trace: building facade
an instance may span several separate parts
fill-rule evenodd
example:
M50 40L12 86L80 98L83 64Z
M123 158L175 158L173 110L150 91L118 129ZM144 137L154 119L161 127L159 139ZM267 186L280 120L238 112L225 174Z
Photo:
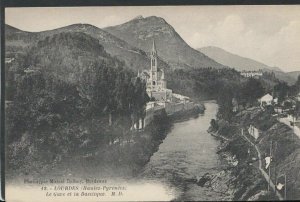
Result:
M171 89L167 89L167 83L165 79L165 75L163 69L158 68L158 57L156 47L154 39L153 42L150 57L150 70L145 70L141 73L138 72L138 77L146 81L147 91L148 96L158 101L172 101L172 91Z
M275 103L275 105L278 100L277 98L277 100L273 98L273 96L269 94L267 94L258 99L258 103L259 102L261 107L266 106L273 105L271 104Z
M258 70L260 71L244 71L240 72L241 75L248 78L253 78L251 77L257 78L263 76L263 74L262 70Z

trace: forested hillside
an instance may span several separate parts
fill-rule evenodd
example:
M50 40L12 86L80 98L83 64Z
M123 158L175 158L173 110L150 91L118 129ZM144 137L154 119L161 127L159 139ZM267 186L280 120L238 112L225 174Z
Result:
M135 78L133 72L124 68L124 64L106 53L98 41L83 33L61 33L44 39L40 41L23 55L17 58L13 66L9 67L12 75L11 80L6 82L11 86L16 86L10 88L13 93L9 92L11 101L6 110L6 130L8 146L9 164L11 171L18 169L25 170L32 169L38 171L45 163L50 165L60 160L73 152L77 153L83 151L81 146L89 143L90 148L102 145L106 145L116 139L125 138L134 121L143 116L145 104L149 99L145 90L145 83ZM29 164L35 158L36 165ZM44 158L48 155L52 158Z
M233 69L227 68L222 69L206 68L199 69L180 69L168 72L169 76L167 77L168 83L168 88L174 89L174 92L186 95L196 99L204 100L211 99L217 99L218 95L227 87L229 87L233 89L238 88L242 81L245 80L238 72Z

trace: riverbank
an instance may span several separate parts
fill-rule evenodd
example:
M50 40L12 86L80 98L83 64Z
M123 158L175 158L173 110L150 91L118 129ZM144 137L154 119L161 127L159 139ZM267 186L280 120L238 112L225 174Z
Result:
M144 129L138 131L134 130L126 132L126 136L116 139L108 144L97 144L90 141L85 144L78 145L77 151L75 152L63 155L59 153L50 155L54 156L52 162L49 158L47 161L33 161L32 159L39 155L39 150L29 153L25 153L34 147L34 142L30 142L31 140L25 136L18 145L12 145L11 150L22 152L27 156L26 159L19 159L17 163L19 166L9 170L13 173L7 173L8 179L23 178L29 174L33 177L44 177L48 176L65 177L75 176L80 178L95 177L122 177L126 176L128 178L133 177L138 174L143 167L150 159L153 154L158 150L159 146L165 138L175 121L181 121L180 117L185 118L197 115L199 113L204 111L204 107L202 108L198 106L192 109L170 117L162 110L156 113L151 123L147 125ZM39 158L48 158L45 154L41 153ZM98 122L94 121L93 125L101 124L98 120ZM68 144L75 144L75 142L71 142ZM31 161L26 160L31 159Z
M35 178L44 177L53 177L55 176L61 178L75 176L79 178L96 177L106 177L133 176L147 163L154 152L157 151L158 147L169 131L172 127L172 123L170 119L167 115L164 110L162 110L154 116L153 121L142 131L135 131L137 130L128 131L126 136L116 139L112 142L105 144L97 144L89 141L86 145L78 145L78 151L64 155L62 154L56 154L51 162L48 156L43 156L49 160L45 161L33 161L29 162L21 159L18 160L19 166L9 170L14 172L7 173L7 179L11 180L18 179L30 176ZM24 137L19 144L22 148L24 153L34 146L34 142L30 142L29 138ZM27 153L27 159L36 158L37 155L45 155L37 150L33 153ZM70 144L74 144L76 142L70 142ZM9 159L9 161L13 161L13 159Z
M298 178L300 169L300 145L297 137L290 128L276 120L269 112L256 108L251 108L237 113L233 118L231 122L227 122L223 120L218 120L210 127L209 131L214 137L221 138L222 142L218 152L229 164L225 170L229 174L224 177L219 177L218 184L223 184L225 181L233 194L231 200L277 200L285 198L283 190L275 190L276 182L284 183L283 178L285 173L287 177L287 199L299 199L299 192L300 188L299 183L296 179ZM273 160L271 164L271 177L268 172L265 168L265 163L264 159L270 151L270 144L271 140L276 147L272 146ZM260 130L258 140L251 136L247 131L250 124ZM268 185L269 181L271 185L269 192ZM234 158L237 163L232 164ZM231 180L228 180L228 175Z
M178 122L187 120L191 117L196 117L200 114L203 114L205 111L205 106L202 104L195 104L193 108L188 110L180 111L177 112L171 115L169 115L170 120L174 122Z
M217 152L223 160L224 165L224 169L220 172L212 176L206 185L214 190L214 191L219 192L228 193L228 200L249 200L252 196L252 200L276 200L277 198L268 194L265 190L267 183L263 180L258 171L255 167L254 163L250 163L256 158L254 153L244 140L236 137L229 139L225 137L217 132L210 132L213 136L217 138L222 140Z

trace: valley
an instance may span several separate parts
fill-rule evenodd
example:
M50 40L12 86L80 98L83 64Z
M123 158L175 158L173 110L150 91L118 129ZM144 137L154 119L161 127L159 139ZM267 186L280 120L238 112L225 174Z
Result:
M156 16L140 16L121 24L100 28L91 24L76 23L58 28L35 32L24 31L9 25L5 24L5 128L7 147L7 183L13 184L29 178L35 179L49 177L50 183L59 184L55 189L60 191L76 189L77 187L60 185L65 183L65 179L71 179L70 184L83 183L96 185L86 186L80 195L99 198L105 194L91 192L109 179L119 182L127 181L133 184L141 182L148 186L163 190L162 199L190 201L205 200L275 200L299 198L299 139L294 133L295 126L299 125L300 109L300 77L298 71L286 73L277 67L273 67L252 59L233 54L221 48L212 46L196 49L191 47L164 18ZM275 161L271 163L272 169L265 170L265 159L272 149ZM108 192L124 188L115 185L101 185ZM278 183L284 184L282 175L288 179L284 185L287 193L277 189ZM58 192L54 195L63 198L65 193ZM276 150L274 145L269 142L276 142ZM290 121L280 123L282 119Z

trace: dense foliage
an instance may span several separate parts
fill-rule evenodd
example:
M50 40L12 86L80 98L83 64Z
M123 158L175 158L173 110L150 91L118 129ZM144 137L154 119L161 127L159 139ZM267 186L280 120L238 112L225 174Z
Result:
M74 151L78 152L82 146L107 144L127 135L130 128L137 119L144 116L145 103L149 100L145 90L145 83L134 77L134 73L124 68L124 64L106 53L98 42L86 35L77 33L73 34L63 33L45 39L30 49L22 57L18 58L14 67L10 67L14 74L7 83L8 86L14 86L12 90L15 93L7 92L12 102L6 108L6 127L7 139L11 150L10 155L12 166L19 167L24 161L20 156L27 158L36 158L37 162L45 161L44 155L51 155L55 159L62 155L67 155ZM35 149L39 151L47 151L48 154L34 152L27 155Z
M215 99L219 103L218 118L230 120L233 114L233 99L237 99L237 103L245 107L247 105L254 105L257 103L257 99L266 93L266 85L265 78L261 79L247 78L242 77L239 72L229 68L225 69L201 68L203 69L189 69L183 70L181 69L168 72L168 87L174 89L174 91L200 100Z
M221 91L228 86L232 86L233 88L239 85L240 81L243 79L238 72L233 69L226 68L222 69L206 68L202 68L198 69L179 69L172 71L167 72L168 76L167 75L168 83L168 88L173 89L175 93L177 93L192 97L193 98L203 100L212 99L216 99Z

